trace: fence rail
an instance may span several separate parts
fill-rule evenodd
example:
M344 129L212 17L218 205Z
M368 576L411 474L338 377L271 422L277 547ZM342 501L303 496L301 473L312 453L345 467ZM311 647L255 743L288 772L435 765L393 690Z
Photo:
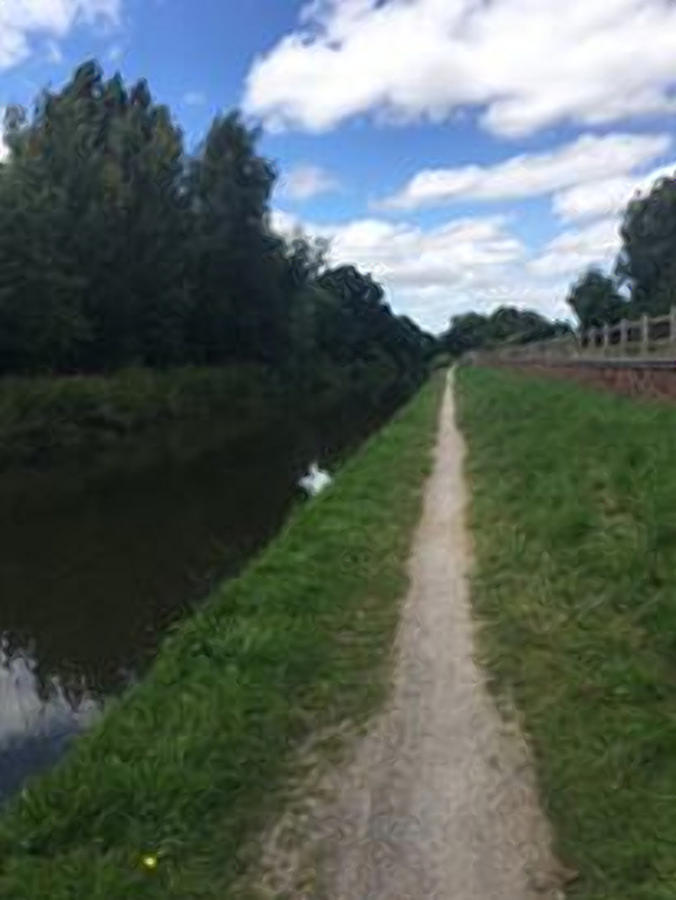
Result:
M503 344L491 349L478 352L472 355L478 359L491 359L501 361L557 363L568 360L611 361L649 360L671 362L676 361L676 305L665 315L650 318L646 314L637 320L623 320L615 325L606 325L553 339L522 344Z

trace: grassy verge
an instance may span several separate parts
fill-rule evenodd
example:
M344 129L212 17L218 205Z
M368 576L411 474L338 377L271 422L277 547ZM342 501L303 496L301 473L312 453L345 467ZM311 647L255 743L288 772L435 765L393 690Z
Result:
M512 694L532 738L545 802L556 828L561 858L581 871L569 895L592 900L663 900L676 897L676 467L676 409L654 403L639 403L565 383L505 372L465 368L458 377L461 422L469 445L468 469L473 495L471 515L476 545L475 606L483 623L481 647L497 690Z
M165 643L147 679L116 705L58 768L23 792L0 819L0 896L21 900L119 900L133 898L223 898L255 850L255 837L275 808L275 791L289 774L297 743L317 729L368 714L382 697L399 598L404 591L406 551L418 512L424 478L430 467L442 378L436 377L340 471L333 486L321 497L299 510L276 541L237 579L222 587L196 616L183 624ZM154 870L145 869L140 858L149 852L160 860Z

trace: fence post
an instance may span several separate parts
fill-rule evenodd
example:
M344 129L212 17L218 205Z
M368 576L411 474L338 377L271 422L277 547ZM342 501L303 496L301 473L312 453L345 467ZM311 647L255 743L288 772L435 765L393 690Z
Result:
M670 329L669 333L670 343L676 343L676 306L671 306L669 315L670 319Z
M649 339L650 335L649 332L650 324L649 317L644 313L641 318L641 354L644 356L649 354Z
M619 327L619 356L627 356L627 320L623 318L620 320Z
M602 352L604 356L608 356L608 351L610 344L610 325L606 322L603 326L603 348Z

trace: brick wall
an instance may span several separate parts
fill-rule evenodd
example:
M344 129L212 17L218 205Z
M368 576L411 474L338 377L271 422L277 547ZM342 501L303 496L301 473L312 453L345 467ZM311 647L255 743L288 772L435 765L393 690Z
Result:
M573 364L549 365L533 363L513 363L504 365L507 367L550 377L564 378L606 389L630 396L668 398L676 401L676 361L673 368L650 368L628 365L616 366Z

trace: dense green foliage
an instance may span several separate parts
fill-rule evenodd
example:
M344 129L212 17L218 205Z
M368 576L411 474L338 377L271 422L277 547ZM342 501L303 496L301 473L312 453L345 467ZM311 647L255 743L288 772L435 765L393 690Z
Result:
M635 197L629 204L625 212L621 230L622 244L616 267L618 277L630 285L632 306L635 314L647 313L655 316L667 311L676 298L676 177L659 179L647 195Z
M592 268L583 274L572 287L567 302L575 313L582 328L599 327L606 323L614 324L620 321L623 317L627 317L627 302L620 295L615 281L601 272L597 269Z
M440 338L441 347L455 357L472 350L487 348L506 342L521 343L551 338L566 334L571 328L564 322L552 322L534 311L517 309L513 307L500 307L487 316L472 312L455 316L451 320L450 327Z
M6 114L7 161L0 165L0 374L105 372L127 366L164 367L182 365L262 364L284 371L286 379L321 378L347 366L368 367L374 382L419 384L433 341L412 323L393 316L377 283L352 267L328 268L322 246L313 246L300 235L288 243L270 228L269 199L277 176L271 163L256 153L257 132L248 129L236 113L216 119L195 156L186 155L181 134L166 107L154 104L145 81L126 87L119 75L105 81L97 63L87 62L61 91L41 95L31 116L13 107Z
M341 723L361 720L384 695L392 640L405 587L405 558L431 459L443 378L441 373L338 473L334 483L321 497L298 510L280 535L240 577L218 589L205 606L166 640L148 677L108 710L101 723L79 741L70 756L53 771L24 789L0 819L0 896L20 900L108 900L228 897L234 880L261 852L255 838L279 808L281 787L299 762L293 752L306 737ZM143 869L142 856L157 854L157 870Z
M481 623L481 648L497 689L515 700L532 740L543 794L557 832L559 857L581 873L565 896L595 900L671 900L676 894L676 817L673 812L676 789L676 683L673 672L676 607L673 574L676 569L676 478L670 474L676 449L676 411L671 406L631 400L561 382L506 372L467 368L458 375L461 422L468 441L476 567L472 594Z
M615 323L623 319L634 320L645 314L652 316L664 315L676 301L676 176L659 179L647 194L639 194L631 200L625 211L620 231L621 245L612 276L603 274L596 269L592 269L582 275L571 288L568 302L583 328Z

